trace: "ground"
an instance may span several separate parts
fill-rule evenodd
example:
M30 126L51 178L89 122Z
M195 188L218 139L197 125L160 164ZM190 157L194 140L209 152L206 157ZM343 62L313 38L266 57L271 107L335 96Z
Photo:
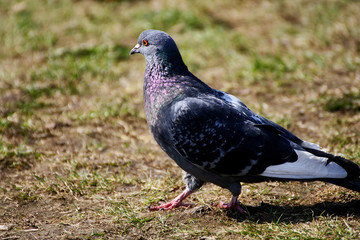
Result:
M343 188L320 182L301 183L295 182L272 182L244 184L240 200L249 215L219 209L214 205L220 201L230 201L231 193L209 183L186 200L195 206L168 211L151 212L145 207L167 201L183 191L182 170L157 146L148 129L142 103L142 83L145 61L141 55L128 56L141 31L151 28L167 31L176 41L187 65L194 74L211 86L237 96L253 110L280 124L305 140L316 143L335 154L340 154L360 164L360 29L360 2L345 0L219 1L160 1L85 1L28 0L24 1L0 1L0 105L0 239L290 239L360 239L360 194Z

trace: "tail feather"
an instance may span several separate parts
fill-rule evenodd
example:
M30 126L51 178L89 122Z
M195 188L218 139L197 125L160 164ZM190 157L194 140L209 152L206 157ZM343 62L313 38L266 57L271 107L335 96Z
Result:
M320 157L324 157L328 158L328 165L330 162L334 162L343 168L344 168L347 173L347 177L344 179L327 179L323 181L334 184L352 190L359 192L360 192L360 166L353 162L349 160L339 156L335 156L329 153L316 149L304 147L304 149L313 154Z
M329 162L327 157L323 157L317 156L305 150L295 150L298 158L295 162L288 162L281 164L268 166L265 171L258 175L265 177L287 180L310 180L333 179L331 178L339 179L343 179L348 177L348 172L341 166L333 162Z
M359 192L360 192L360 179L351 180L343 179L327 179L329 180L325 180L325 182L331 183L345 188Z
M349 160L339 156L335 156L329 153L316 149L308 148L304 148L304 149L318 157L324 157L328 158L328 160L327 165L331 162L333 162L344 168L347 173L347 178L345 179L351 179L358 180L360 176L360 166L353 162Z

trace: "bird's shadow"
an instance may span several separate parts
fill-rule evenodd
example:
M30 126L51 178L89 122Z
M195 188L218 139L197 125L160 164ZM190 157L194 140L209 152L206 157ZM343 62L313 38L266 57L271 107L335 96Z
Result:
M234 218L240 222L245 220L252 221L258 223L274 222L277 223L298 223L311 221L317 218L331 216L340 216L344 217L351 216L360 217L360 200L353 200L345 203L331 202L327 202L317 203L312 205L286 206L279 206L267 203L263 203L259 206L253 207L249 206L245 206L244 209L248 211L249 215L248 216L241 214L237 212L229 211L227 213L228 217Z

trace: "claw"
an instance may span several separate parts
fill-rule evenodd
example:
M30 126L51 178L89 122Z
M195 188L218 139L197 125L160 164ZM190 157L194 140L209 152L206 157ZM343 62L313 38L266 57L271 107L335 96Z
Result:
M237 196L233 196L230 203L225 203L221 201L218 205L220 208L233 210L234 209L235 209L241 213L242 214L247 214L247 213L240 205L240 203Z
M162 204L158 206L148 206L147 208L152 211L157 210L169 210L173 209L177 207L183 206L187 207L192 206L194 205L190 203L183 203L182 201L188 196L192 193L192 191L186 190L184 192L179 195L174 199L171 201L167 203Z
M159 210L170 210L181 206L188 207L189 207L194 205L190 203L177 203L173 201L170 201L170 202L162 204L158 206L148 206L147 208L152 211Z

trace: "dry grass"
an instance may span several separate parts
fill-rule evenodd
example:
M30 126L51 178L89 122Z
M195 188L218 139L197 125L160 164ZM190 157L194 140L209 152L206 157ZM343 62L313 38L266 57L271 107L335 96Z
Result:
M188 199L197 206L189 209L182 208L171 211L149 212L145 206L171 199L182 191L181 170L158 147L148 132L142 104L142 80L145 61L141 56L128 57L128 53L142 30L149 28L165 30L174 37L190 70L211 86L235 94L255 111L281 124L302 138L319 144L334 153L341 154L360 164L360 96L360 29L360 3L356 1L234 1L92 1L50 1L28 0L24 1L0 1L0 105L0 239L265 239L358 239L360 234L360 195L342 188L318 182L310 183L276 183L244 184L241 200L250 216L243 216L213 207L213 203L230 198L231 193L209 184Z

